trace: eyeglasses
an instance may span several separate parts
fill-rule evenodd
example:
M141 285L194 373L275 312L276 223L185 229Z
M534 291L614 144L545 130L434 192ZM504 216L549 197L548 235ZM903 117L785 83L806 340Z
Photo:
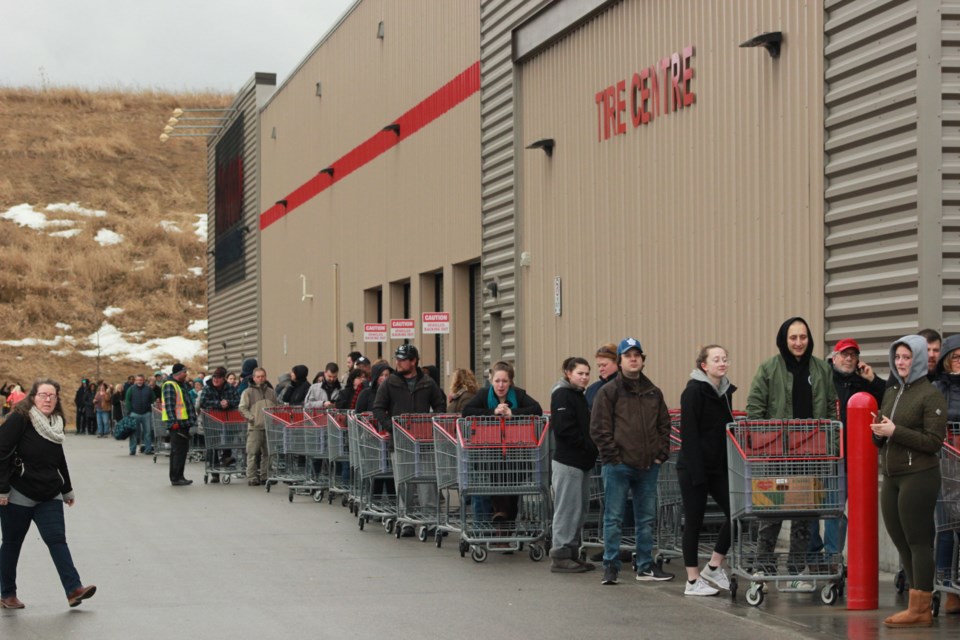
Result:
M955 354L951 354L950 358L949 358L951 362L960 362L960 354L954 353Z
M835 357L842 359L855 359L859 356L856 352L852 351L846 351L835 354Z
M36 393L36 397L44 401L55 400L59 395L55 393L49 394L51 393Z

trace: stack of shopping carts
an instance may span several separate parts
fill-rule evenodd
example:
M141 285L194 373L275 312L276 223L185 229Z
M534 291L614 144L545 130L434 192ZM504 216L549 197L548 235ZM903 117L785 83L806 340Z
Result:
M205 463L204 483L206 484L213 473L219 475L223 484L229 484L232 476L242 477L245 472L245 454L247 430L247 421L240 412L235 410L204 410L200 412L200 419L204 431ZM230 451L229 458L220 455L225 449Z

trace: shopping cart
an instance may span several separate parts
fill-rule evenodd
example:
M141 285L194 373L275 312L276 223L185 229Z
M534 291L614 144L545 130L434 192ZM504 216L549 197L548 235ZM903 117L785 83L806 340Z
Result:
M397 514L397 501L390 450L390 434L380 430L373 417L365 414L356 419L360 475L360 497L358 511L358 525L361 531L372 518L381 521L388 534L393 532Z
M947 434L940 453L941 488L935 513L936 535L936 546L940 546L942 536L952 540L952 552L949 567L938 566L936 570L932 608L933 615L938 616L943 593L960 595L960 563L958 563L958 533L960 533L960 422L952 422L947 424ZM936 559L939 554L933 555Z
M305 410L301 407L284 405L265 409L264 414L268 448L271 460L271 470L264 487L268 493L272 486L281 482L288 485L288 500L292 502L295 495L312 495L315 502L320 502L327 487L318 465L313 464L315 459L326 460L326 416L323 410Z
M223 484L230 484L232 476L243 477L245 474L247 421L239 411L231 409L229 410L204 410L200 412L200 420L203 426L205 447L205 463L204 483L207 484L211 475L218 474ZM231 450L232 462L225 464L219 453L224 449Z
M763 548L759 536L759 525L770 521L794 520L793 526L806 526L809 519L838 518L843 514L846 488L841 422L825 420L779 420L757 421L747 420L729 424L727 444L730 494L734 542L728 560L732 574L730 580L731 597L735 598L740 577L750 582L745 594L748 605L757 606L764 600L764 582L777 582L780 591L799 591L783 584L798 581L827 582L819 592L823 604L834 604L844 588L843 555L804 552L788 553Z
M439 524L439 506L440 498L438 490L433 428L435 414L404 414L393 419L393 439L395 450L393 468L398 497L398 512L396 534L399 539L404 525L416 527L419 540L424 543ZM458 416L449 416L455 420Z
M342 499L342 506L346 506L350 503L351 487L351 452L349 432L349 411L327 409L327 443L329 468L328 473L328 504L332 504L335 495L340 495Z
M151 423L153 431L153 445L154 449L153 462L156 463L158 456L169 456L171 452L171 448L169 440L169 427L164 424L162 420L162 411L159 403L154 403L152 407Z
M351 513L355 516L359 515L361 496L362 477L360 472L359 435L359 420L373 421L372 413L359 414L350 411L347 415L347 434L349 442L348 454L350 471L349 482L348 507Z
M550 472L548 418L540 416L507 417L461 417L457 422L457 466L462 530L458 546L462 558L469 549L473 561L484 562L489 552L509 552L522 550L524 544L529 544L529 555L532 560L539 561L546 555L542 542L547 538L551 515L549 492ZM473 496L517 496L517 517L511 521L476 513L466 506Z
M460 417L455 414L433 415L433 437L436 479L440 503L435 538L437 548L442 548L443 537L451 533L459 536L462 531L462 525L460 505L463 498L460 494L457 461L458 446L457 435L457 421Z

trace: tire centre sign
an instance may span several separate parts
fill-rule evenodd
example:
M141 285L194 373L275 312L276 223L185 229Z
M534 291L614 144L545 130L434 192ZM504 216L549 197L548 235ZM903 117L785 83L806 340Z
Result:
M450 312L424 312L422 315L422 334L450 334Z
M410 340L415 339L415 320L411 319L390 319L390 339L406 339Z
M624 135L628 132L627 121L635 129L642 125L652 124L656 118L692 106L696 100L696 94L692 91L694 46L688 46L633 74L632 78L622 79L597 92L594 97L597 108L597 123L598 141L602 142L618 135Z
M363 333L365 343L387 342L387 325L383 323L365 323Z

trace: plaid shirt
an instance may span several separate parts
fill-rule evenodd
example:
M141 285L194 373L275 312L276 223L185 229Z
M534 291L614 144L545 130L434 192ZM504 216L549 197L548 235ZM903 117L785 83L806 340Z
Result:
M186 424L189 429L197 424L197 413L193 404L189 399L188 387L184 384L181 384L170 376L164 383L162 387L162 391L164 406L168 408L168 416L174 419L166 421L168 425L177 422L183 423L184 421L178 419L172 414L177 401L177 393L175 388L170 384L165 383L170 382L180 387L183 399L183 403L187 414Z

